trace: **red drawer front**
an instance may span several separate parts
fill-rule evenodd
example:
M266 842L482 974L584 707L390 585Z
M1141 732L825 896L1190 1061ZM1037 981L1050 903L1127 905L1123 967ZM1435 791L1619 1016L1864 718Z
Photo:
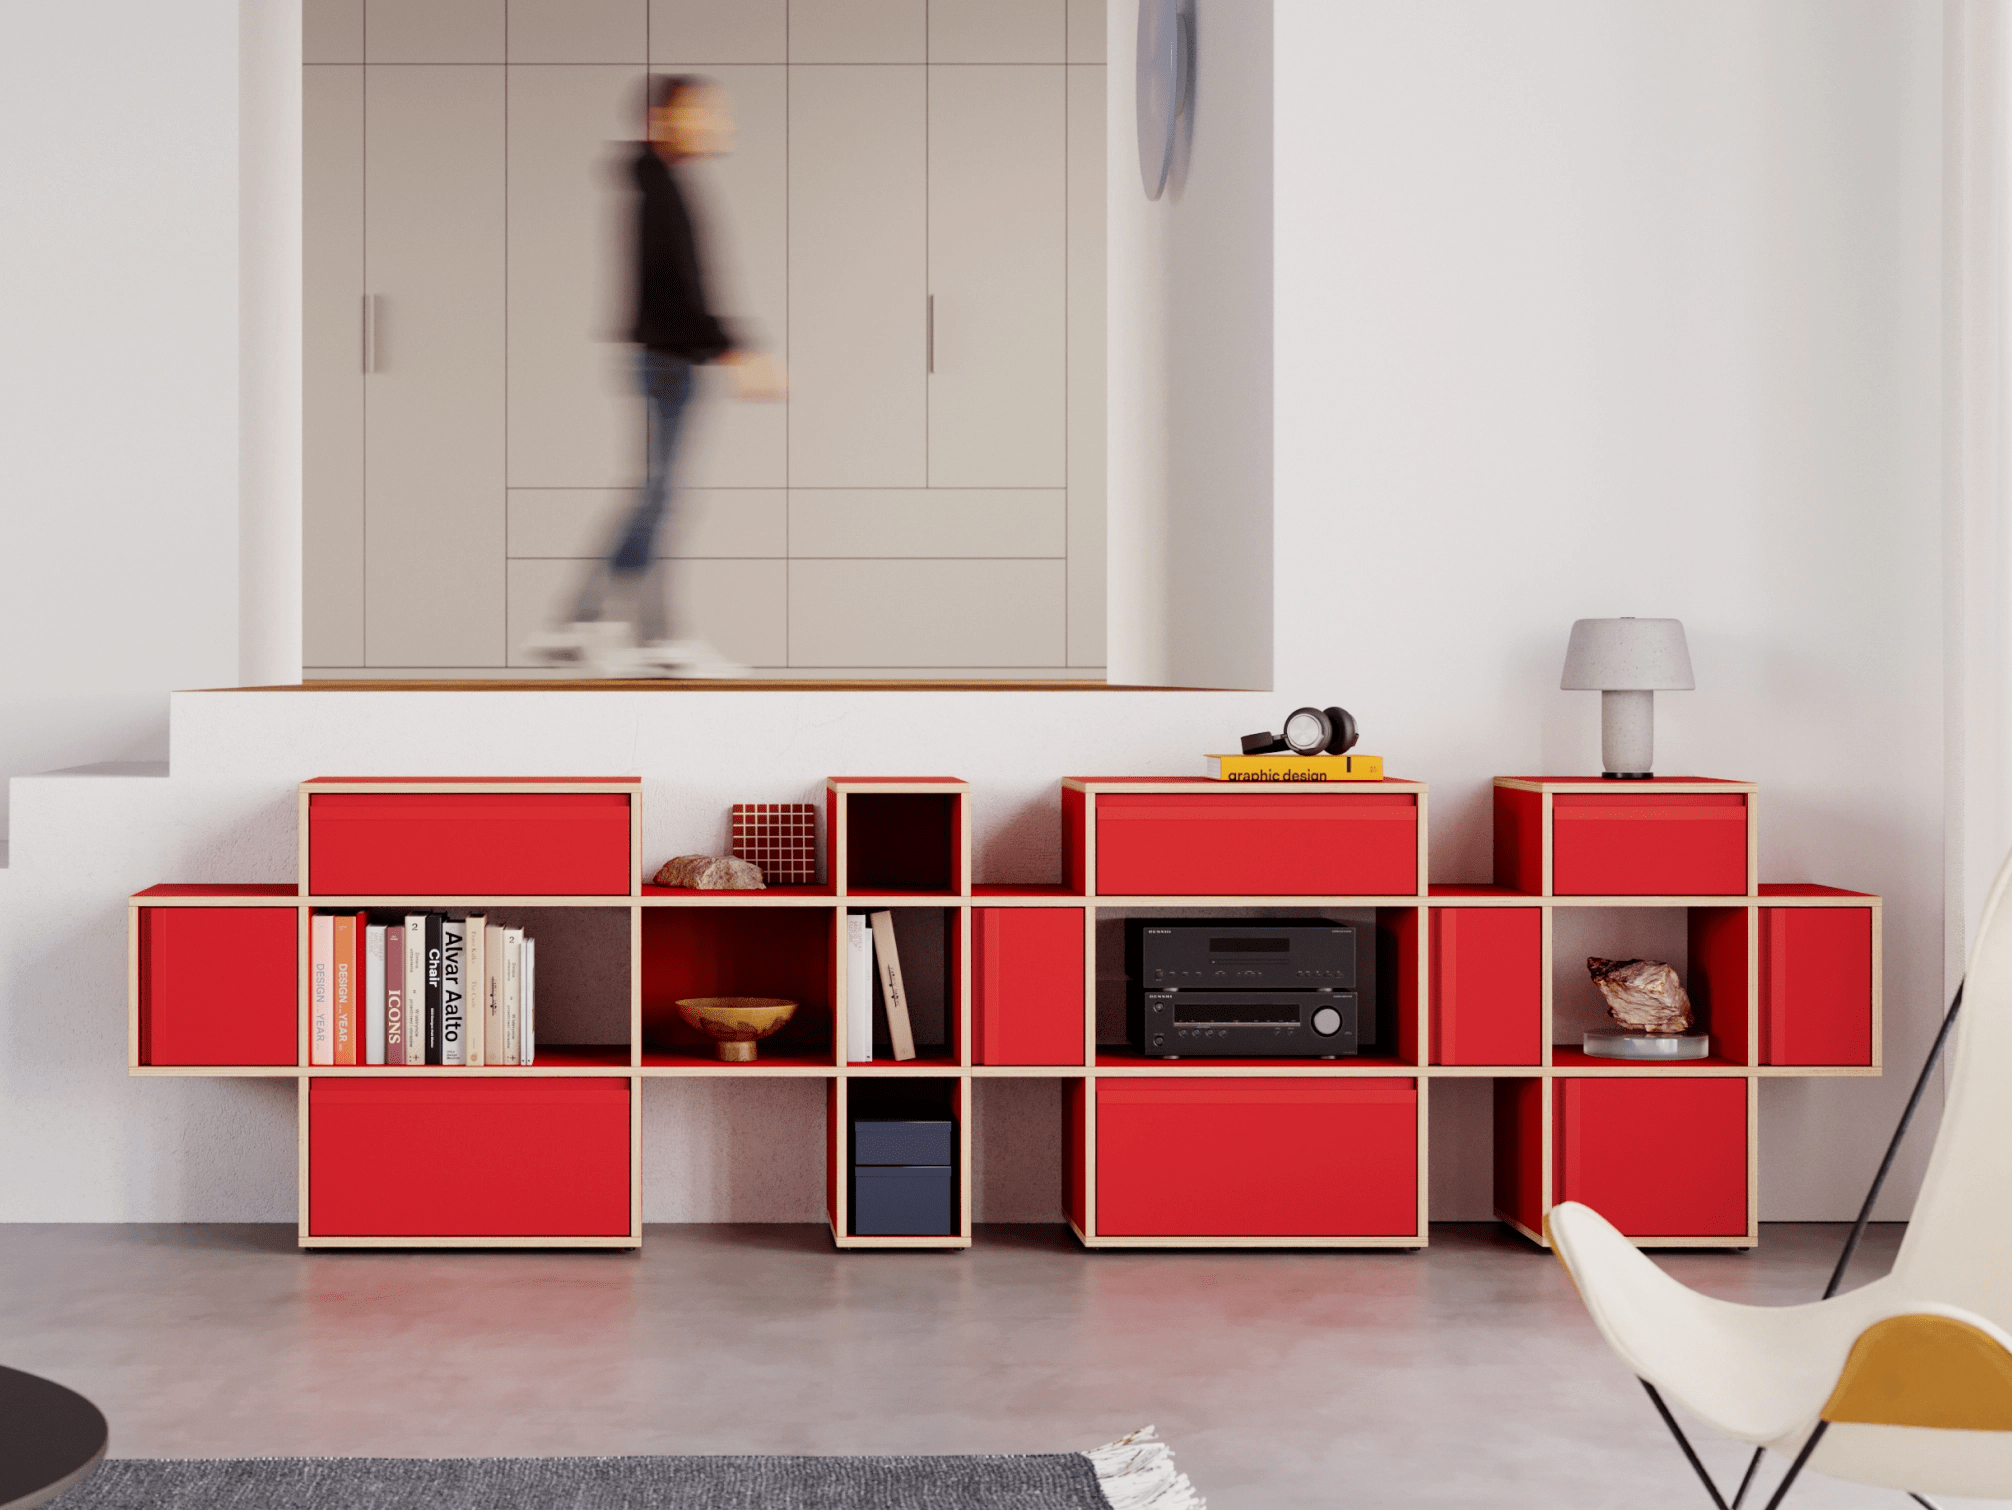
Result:
M228 1066L297 1064L299 1011L298 912L292 908L217 908L142 908L140 916L140 1063L155 1065Z
M1763 1063L1779 1065L1869 1065L1872 1061L1872 1002L1873 966L1872 911L1868 908L1762 908L1760 925L1761 1039Z
M1417 893L1417 808L1411 795L1105 795L1097 797L1097 890L1104 895L1386 895Z
M1431 959L1432 1063L1446 1065L1533 1065L1541 1062L1542 964L1541 914L1538 908L1432 908Z
M1742 1236L1748 1232L1747 1081L1735 1078L1614 1078L1566 1078L1556 1081L1554 1199L1578 1201L1594 1209L1628 1236Z
M309 795L309 889L315 896L396 895L627 895L631 888L629 796L621 794L332 794Z
M309 1232L315 1236L403 1237L434 1236L624 1236L630 1233L630 1087L627 1079L472 1080L320 1077L309 1082Z
M977 1063L992 1065L1081 1065L1084 1061L1084 914L1080 908L977 908L973 914L974 1006Z
M1416 1085L1406 1078L1298 1079L1133 1079L1097 1081L1097 1226L1104 1236L1410 1236L1419 1232L1416 1151Z
M1744 794L1557 794L1553 799L1553 892L1562 895L1698 895L1743 894L1748 890L1748 811Z

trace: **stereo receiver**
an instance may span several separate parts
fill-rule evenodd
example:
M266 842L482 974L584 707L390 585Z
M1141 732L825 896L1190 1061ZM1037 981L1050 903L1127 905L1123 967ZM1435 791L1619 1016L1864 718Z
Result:
M1357 1054L1358 996L1354 991L1158 991L1136 987L1130 992L1128 1034L1136 1048L1149 1057L1339 1057Z

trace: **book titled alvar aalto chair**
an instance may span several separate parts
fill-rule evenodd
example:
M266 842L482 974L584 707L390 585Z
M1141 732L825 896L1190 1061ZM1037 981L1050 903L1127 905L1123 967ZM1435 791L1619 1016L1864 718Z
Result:
M2011 858L1992 888L1970 963L1944 1116L1917 1204L1891 1273L1848 1293L1801 1306L1755 1307L1702 1296L1668 1276L1595 1211L1570 1201L1553 1208L1545 1226L1605 1340L1661 1401L1665 1396L1731 1437L1790 1456L1793 1464L1768 1503L1774 1510L1804 1466L1835 1478L1921 1494L2012 1498L2012 901ZM1735 1507L1754 1478L1750 1467Z

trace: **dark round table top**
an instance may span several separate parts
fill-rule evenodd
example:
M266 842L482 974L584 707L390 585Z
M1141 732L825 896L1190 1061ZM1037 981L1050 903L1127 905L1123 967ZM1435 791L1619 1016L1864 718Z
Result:
M63 1386L21 1371L0 1367L0 1510L28 1510L58 1496L90 1475L100 1463L107 1448L108 1428L104 1415L87 1399Z

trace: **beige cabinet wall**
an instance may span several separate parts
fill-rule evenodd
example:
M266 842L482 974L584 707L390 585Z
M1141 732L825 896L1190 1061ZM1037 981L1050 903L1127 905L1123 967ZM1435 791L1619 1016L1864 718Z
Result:
M636 139L646 72L701 71L728 90L739 126L733 153L684 170L710 253L714 300L746 341L787 358L794 390L784 405L735 404L720 369L704 372L681 454L679 508L662 542L685 623L766 674L1102 674L1102 346L1103 6L1093 0L309 0L307 15L308 674L523 674L516 647L557 616L614 531L641 477L643 429L627 343L626 145ZM377 308L378 370L363 373L364 295Z

